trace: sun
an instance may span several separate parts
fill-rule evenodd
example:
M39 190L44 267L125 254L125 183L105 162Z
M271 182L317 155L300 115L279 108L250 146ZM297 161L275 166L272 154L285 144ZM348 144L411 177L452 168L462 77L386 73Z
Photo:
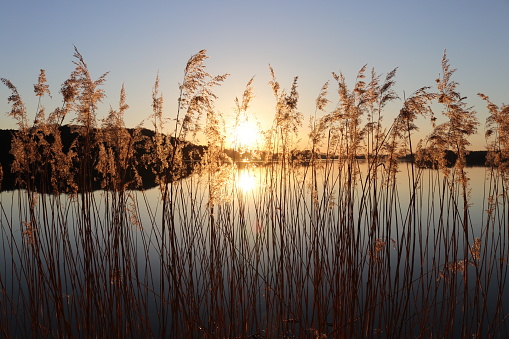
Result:
M253 122L245 121L240 123L234 128L233 135L233 144L236 148L248 150L253 150L257 148L259 143L260 134L260 130L258 126Z

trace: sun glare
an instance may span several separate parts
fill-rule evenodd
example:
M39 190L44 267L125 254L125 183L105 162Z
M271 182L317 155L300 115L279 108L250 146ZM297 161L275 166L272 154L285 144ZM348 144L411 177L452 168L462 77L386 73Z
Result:
M255 175L245 170L244 170L238 175L236 183L239 189L244 192L249 192L253 190L256 186L257 185L257 181Z
M258 126L254 123L247 121L241 123L235 128L233 138L233 142L234 146L251 150L257 148L259 140L259 130Z

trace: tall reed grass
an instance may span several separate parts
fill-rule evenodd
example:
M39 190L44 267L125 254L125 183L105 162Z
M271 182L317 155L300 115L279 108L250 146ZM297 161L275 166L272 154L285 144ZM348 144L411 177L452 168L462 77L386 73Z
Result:
M32 125L16 87L8 79L0 79L10 90L11 116L18 122L18 131L13 135L11 152L19 189L0 194L1 251L3 259L0 268L0 334L4 337L207 337L211 338L478 337L506 337L509 301L505 287L509 257L508 233L508 105L498 107L482 94L488 109L488 163L485 174L483 213L473 215L466 158L469 136L476 132L477 118L458 92L446 54L442 57L442 71L435 90L425 86L404 100L397 118L385 125L382 119L389 103L400 99L394 90L396 69L383 76L361 68L351 89L342 74L333 74L339 99L332 111L326 111L331 82L322 86L310 124L309 143L311 150L305 159L296 149L295 136L305 118L298 110L297 76L288 92L282 88L270 67L275 105L273 127L264 133L266 144L259 156L264 162L242 164L226 156L224 119L214 107L214 88L227 79L227 75L211 76L205 69L206 51L201 51L190 58L186 66L170 134L163 133L167 128L158 76L153 87L153 137L126 130L123 118L128 109L126 92L122 86L118 110L111 110L102 121L97 118L98 103L105 97L102 87L106 74L93 81L82 55L75 49L75 69L60 89L64 103L46 117L41 98L50 92L42 70L34 90L40 101ZM199 162L190 162L183 152L198 131L206 133L207 150ZM240 100L235 99L236 124L242 122L253 98L253 79L249 80ZM70 147L63 147L59 127L74 113L74 131L78 136ZM153 171L159 188L149 191L134 189L141 186L140 163ZM434 131L424 140L416 142L413 134L419 116L429 119ZM257 186L246 191L239 183L242 172L256 176ZM435 104L442 105L445 122L436 126ZM459 156L455 164L447 164L443 154L450 149ZM185 176L187 167L194 166L194 175ZM93 180L100 180L101 190L94 190ZM400 161L406 154L416 161ZM238 144L237 153L246 151Z

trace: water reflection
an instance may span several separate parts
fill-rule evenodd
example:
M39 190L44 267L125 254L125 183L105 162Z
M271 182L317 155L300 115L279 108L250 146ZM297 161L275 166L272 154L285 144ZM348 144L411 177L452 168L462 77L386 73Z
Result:
M237 173L236 184L237 188L244 193L248 193L254 191L255 188L259 185L257 177L254 173L254 172L246 168L242 169L239 169Z
M294 333L290 337L309 336L309 329L322 325L322 332L332 337L339 336L334 326L350 322L355 334L365 334L361 319L373 319L374 324L384 324L384 314L401 327L399 337L411 333L422 325L412 321L429 311L435 314L428 337L444 331L441 319L453 319L456 327L473 324L472 331L491 335L486 327L501 328L501 337L506 335L504 310L509 304L506 282L509 248L507 244L506 197L490 204L496 217L487 220L485 190L497 200L501 192L495 189L503 183L497 178L486 182L486 168L468 168L471 191L468 235L464 230L462 201L441 172L419 169L419 186L410 185L411 169L402 165L396 176L396 188L392 193L382 181L382 174L375 180L367 180L367 163L359 163L359 183L347 188L339 178L347 177L338 162L322 166L285 169L272 164L268 166L248 164L224 167L216 172L190 176L171 184L166 202L158 188L125 194L109 191L98 191L78 199L66 196L41 195L33 204L24 191L1 192L0 198L0 251L5 259L0 268L0 313L11 311L10 300L20 301L16 307L18 327L9 334L13 337L30 327L32 318L23 316L41 307L58 311L56 319L100 331L107 324L118 325L102 311L118 307L120 333L123 323L134 323L141 316L149 320L132 330L160 337L176 337L191 328L188 338L205 336L201 328L227 329L239 337L254 337L263 332ZM40 317L32 322L58 329L51 319ZM0 329L12 324L0 317ZM335 305L345 305L354 311L335 309ZM478 326L478 313L488 325ZM227 337L210 331L209 337ZM460 320L473 319L464 325ZM24 236L30 229L32 237Z

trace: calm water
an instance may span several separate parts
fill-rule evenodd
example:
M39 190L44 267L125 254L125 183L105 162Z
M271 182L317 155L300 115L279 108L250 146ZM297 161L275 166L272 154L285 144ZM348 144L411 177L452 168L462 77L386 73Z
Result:
M507 201L501 194L500 180L490 180L489 169L478 167L469 168L469 204L466 224L460 185L435 171L410 169L409 164L401 164L394 185L386 182L384 174L379 174L376 181L367 180L367 164L360 162L354 185L346 186L348 173L336 164L315 169L306 166L295 169L244 166L211 175L193 175L171 186L165 204L160 188L120 195L110 192L97 191L87 197L39 195L29 198L24 190L0 193L2 237L0 248L4 259L0 268L1 290L0 311L8 315L0 324L0 328L12 335L63 333L68 325L72 332L97 334L109 326L123 333L148 332L153 336L182 334L200 335L269 335L295 337L317 333L333 337L343 333L387 336L450 333L465 333L485 335L508 334L505 322L509 301L504 285L507 275ZM474 256L471 249L477 237L481 242L479 257ZM136 318L144 319L128 331L125 324Z

